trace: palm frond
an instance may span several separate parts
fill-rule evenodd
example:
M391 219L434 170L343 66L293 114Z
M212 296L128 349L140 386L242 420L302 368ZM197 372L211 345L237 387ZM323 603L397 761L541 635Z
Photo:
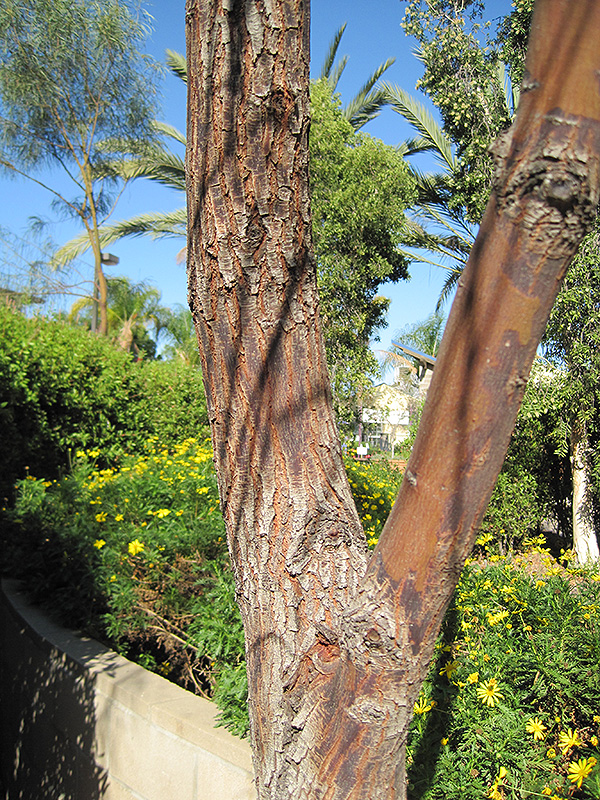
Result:
M395 62L395 58L389 58L376 69L357 93L353 101L352 102L363 99L369 94L379 79Z
M185 56L173 50L167 49L166 52L166 62L168 67L174 75L180 78L185 83L187 83L188 72L187 68L187 64Z
M421 136L415 136L407 139L395 146L395 148L401 156L406 157L420 153L431 151L433 149L430 141Z
M104 248L122 238L129 236L149 235L153 238L182 237L186 236L187 214L186 209L182 208L171 212L159 212L140 215L130 219L108 225L100 226L99 231L100 245ZM51 267L56 268L64 266L84 254L92 246L88 236L85 232L75 237L58 249L51 260Z
M348 60L348 56L343 56L340 60L334 67L332 72L328 78L328 82L332 92L335 92L340 79L342 75Z
M440 312L445 303L449 298L456 286L460 278L462 273L458 272L455 272L448 275L440 293L436 306L436 312Z
M366 123L378 116L382 108L388 104L384 93L380 88L363 97L358 96L348 103L342 110L344 116L348 119L354 130L358 130L363 127Z
M173 139L184 146L186 146L186 139L185 135L172 125L164 122L155 120L152 124L152 127L157 131Z
M496 76L503 93L504 100L506 108L510 117L513 118L516 113L520 97L520 88L512 84L508 71L504 62L498 60L496 64L497 71Z
M89 250L91 246L91 242L88 233L84 231L55 251L49 263L50 268L54 270L62 268L69 264Z
M347 23L343 23L336 33L330 45L319 75L319 78L329 80L340 42L347 25Z
M105 246L125 236L132 236L149 235L153 238L182 237L186 236L187 218L186 208L181 208L171 212L158 212L139 215L130 219L100 227L101 246Z
M183 158L163 148L157 148L153 153L142 156L136 156L114 160L111 164L113 171L125 180L132 180L138 178L144 178L155 181L175 190L185 191L185 167Z
M399 86L383 83L381 88L386 92L388 104L414 127L423 138L430 142L432 150L438 158L451 172L457 168L457 162L452 152L451 143L441 127L423 105Z

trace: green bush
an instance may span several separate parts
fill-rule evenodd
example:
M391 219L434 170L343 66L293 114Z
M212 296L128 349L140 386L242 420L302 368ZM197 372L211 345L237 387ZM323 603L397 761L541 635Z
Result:
M51 605L71 627L80 627L141 664L198 693L212 697L221 708L221 722L238 735L246 735L248 724L243 632L227 553L210 446L190 439L171 449L154 440L147 443L145 455L125 457L118 468L99 469L92 460L98 455L79 453L72 474L60 481L21 480L15 509L4 512L5 548L11 573L22 577L36 599ZM409 795L413 800L503 800L534 797L600 799L599 739L600 735L600 577L597 571L571 568L567 554L559 564L542 546L542 539L523 539L525 553L500 556L487 545L490 531L482 532L475 557L467 562L438 640L430 671L416 704L407 747ZM355 503L375 543L402 477L384 462L347 463Z
M423 800L468 800L540 797L600 797L594 786L600 778L598 758L600 675L597 667L600 656L600 575L566 568L558 563L537 543L531 542L527 553L512 557L493 556L487 561L470 561L464 570L452 604L447 612L430 671L417 703L408 743L409 796Z
M236 673L243 676L244 638L229 564L210 444L190 439L170 450L151 440L142 456L124 456L119 467L99 469L94 461L98 451L79 452L71 474L60 481L45 481L30 477L21 481L14 509L5 510L2 528L7 571L24 580L33 599L52 609L67 626L82 629L145 666L198 693L212 695L217 688L226 697ZM243 735L243 727L233 725Z
M207 416L201 377L198 371L182 364L154 362L134 362L131 356L104 339L63 323L28 318L0 303L0 422L3 442L0 454L0 496L9 497L15 480L27 474L55 478L70 465L76 449L98 449L107 463L121 453L139 451L148 436L157 435L164 444L174 444L188 436L206 434Z

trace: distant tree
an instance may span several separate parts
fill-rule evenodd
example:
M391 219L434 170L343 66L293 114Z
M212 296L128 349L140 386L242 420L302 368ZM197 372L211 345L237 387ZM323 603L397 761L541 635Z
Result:
M492 188L493 160L489 147L500 133L508 128L516 110L532 4L532 0L522 0L515 12L500 22L501 35L493 38L486 30L482 20L484 4L475 0L457 4L450 0L413 0L408 4L403 25L408 33L415 36L419 44L416 55L424 64L425 70L417 85L431 100L442 116L442 127L422 103L399 86L384 83L381 87L390 106L415 128L418 137L400 145L408 157L423 152L433 152L442 170L424 174L415 168L418 196L414 214L412 236L407 242L416 261L435 264L451 271L438 301L438 310L455 287L466 262Z
M570 457L572 482L572 506L573 546L579 561L598 560L600 555L596 533L600 517L600 223L597 219L595 229L585 239L570 267L550 317L543 342L545 353L555 367L552 384L555 405L560 411L556 425L557 452Z
M57 246L42 228L33 223L24 235L18 235L6 228L0 227L0 294L12 307L45 313L56 308L67 295L80 296L89 294L89 282L85 281L73 264L67 269L51 269L50 266Z
M152 138L151 121L155 113L154 103L156 66L139 49L148 30L144 22L134 16L125 4L116 0L6 0L0 6L0 163L9 174L26 178L46 188L54 198L53 206L65 215L79 219L85 230L86 249L91 248L94 258L94 329L99 310L98 332L107 333L107 286L101 258L100 225L110 216L118 195L118 175L111 167L110 140L136 141L138 147ZM42 166L60 169L60 179L40 177ZM70 257L58 251L55 263L62 264Z
M311 85L311 104L312 120L310 146L311 201L313 220L313 239L317 263L318 285L328 364L339 417L346 420L354 414L358 397L378 367L369 345L378 327L385 326L389 301L378 293L385 281L397 281L408 277L407 260L399 248L407 229L405 212L414 197L414 184L402 156L394 149L368 136L355 132L343 113L327 82L321 79Z
M126 277L107 278L108 322L107 335L111 336L119 347L137 357L154 357L156 352L156 341L160 332L165 328L171 315L169 309L160 305L161 294L158 289L143 282L134 284ZM93 299L86 297L78 301L72 306L69 316L70 321L91 325L91 313L93 306ZM149 327L154 329L154 339L149 334Z
M389 350L378 352L383 373L393 369L396 377L403 375L409 379L407 385L410 385L410 377L414 376L423 377L419 372L419 361L409 358L396 344L405 345L416 349L427 355L436 356L441 342L445 321L444 315L438 311L434 311L427 319L407 325L395 333L393 342ZM412 375L406 376L407 367Z
M165 321L164 331L167 342L163 348L164 357L180 361L191 366L199 366L200 362L197 337L190 309L178 304L174 309L171 309Z
M445 322L445 316L437 310L424 320L406 326L397 332L394 337L399 343L409 345L428 355L435 356L437 355L442 338Z
M450 207L454 209L464 208L465 217L472 223L479 225L492 188L493 160L488 148L500 133L509 128L514 111L515 99L505 83L505 72L497 46L493 42L481 43L485 34L482 23L483 3L478 0L457 3L452 0L409 0L403 23L406 33L415 37L418 42L417 58L424 63L425 71L417 86L428 95L441 114L444 131L457 149L457 165L450 177L452 189Z

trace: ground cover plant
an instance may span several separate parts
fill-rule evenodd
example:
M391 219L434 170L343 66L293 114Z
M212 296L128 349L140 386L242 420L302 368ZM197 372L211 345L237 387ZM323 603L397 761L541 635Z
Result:
M545 549L543 539L512 537L522 552L506 551L506 532L501 525L503 502L508 503L504 518L516 518L514 492L508 488L502 481L472 558L467 563L440 634L435 658L416 706L408 744L409 797L429 800L460 798L600 797L600 702L600 577L596 571L574 568L567 551L558 561ZM61 481L27 478L20 482L15 509L4 511L8 569L26 579L35 599L49 602L70 626L82 628L148 668L218 703L223 724L243 737L248 727L243 636L224 535L210 445L206 440L189 439L171 448L149 437L142 454L126 456L113 468L99 468L100 452L79 450L72 473ZM402 475L384 460L367 463L347 459L346 466L356 506L373 547L392 506Z

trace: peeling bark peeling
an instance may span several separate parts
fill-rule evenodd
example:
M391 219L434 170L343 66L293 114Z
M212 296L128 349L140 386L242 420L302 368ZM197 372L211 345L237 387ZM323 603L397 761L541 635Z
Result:
M319 317L308 191L308 0L188 0L186 16L188 47L188 258L190 303L198 334L221 500L246 636L252 745L260 800L349 800L405 797L404 751L408 727L443 616L500 469L536 349L561 280L598 203L600 178L599 4L594 1L541 0L536 7L526 85L515 126L495 147L497 163L494 191L452 309L405 482L375 553L370 560L343 466L332 408Z

